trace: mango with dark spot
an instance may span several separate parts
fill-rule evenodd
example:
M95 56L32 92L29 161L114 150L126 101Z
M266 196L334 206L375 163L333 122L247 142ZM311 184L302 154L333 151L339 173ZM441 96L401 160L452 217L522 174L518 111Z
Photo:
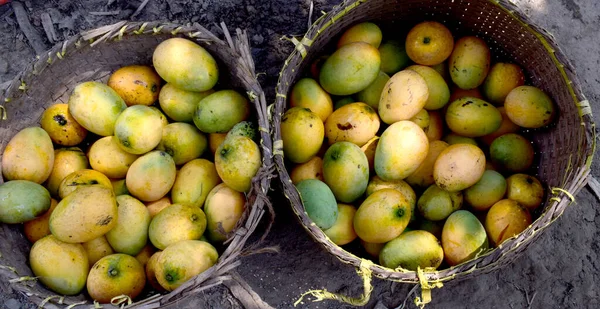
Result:
M210 191L222 181L219 177L214 163L204 159L196 159L184 164L177 173L175 181L171 190L171 198L173 203L184 203L193 205L197 207L202 208Z
M153 55L153 65L158 74L166 81L183 90L200 92L212 89L217 82L219 77L218 65L213 57L206 49L192 41L182 38L170 38L160 43L155 49Z
M411 217L411 205L404 195L395 189L387 188L375 192L367 197L359 207L354 217L354 229L360 239L370 243L385 243L399 236L407 227Z
M51 215L49 222L51 232L59 240L70 243L80 243L89 241L105 234L113 228L117 223L118 210L115 196L112 189L99 185L92 185L90 186L81 186L61 200Z
M132 65L119 68L112 74L107 82L107 85L116 91L119 96L124 100L127 106L138 105L144 105L148 106L154 104L158 98L161 87L162 81L159 75L149 66L137 65Z
M449 60L450 75L453 82L461 89L472 89L476 88L482 84L487 76L490 69L491 53L489 48L483 39L473 36L465 36L456 41L454 49L451 54Z
M182 241L167 248L159 255L156 263L155 272L157 280L162 287L168 291L171 291L182 285L185 282L215 265L218 259L218 252L210 243L198 240Z
M424 219L432 221L440 221L446 219L451 214L462 207L463 199L463 195L461 191L454 192L450 192L440 189L437 185L433 184L427 188L419 198L417 203L419 212Z
M63 179L68 175L76 171L86 169L88 168L88 159L81 149L76 147L56 149L54 152L54 162L52 171L45 184L46 187L52 196L57 197L59 196L59 187Z
M144 154L154 149L161 141L163 134L163 130L166 125L163 121L164 117L158 109L142 105L134 105L126 109L116 120L114 132L118 145L125 151L129 153L139 155Z
M212 243L222 243L226 241L236 226L244 211L246 203L246 198L244 194L230 188L224 183L218 185L211 190L206 198L206 202L204 208L207 220L207 225L205 234Z
M354 42L341 47L332 54L325 62L320 70L319 81L324 90L331 94L341 96L354 94L364 89L375 80L380 70L380 55L378 49L367 43L361 42Z
M485 170L486 163L486 159L482 150L476 146L469 144L455 144L448 147L441 152L434 164L433 173L434 179L437 186L442 189L451 192L461 191L477 183L481 178Z
M454 266L472 259L478 254L480 254L489 247L488 238L484 227L474 214L465 210L458 210L448 217L443 228L441 241L445 260L450 266Z
M231 188L240 192L249 192L252 185L252 178L257 174L262 162L260 150L257 144L249 138L244 136L230 136L220 145L216 152L215 159L215 167L220 178Z
M429 92L427 84L424 78L416 72L412 70L403 70L393 75L385 85L381 94L378 111L382 121L389 124L403 120L407 120L411 118L421 111L426 104L429 96Z
M193 122L199 130L205 133L225 133L232 129L236 124L247 119L250 115L251 108L248 99L234 90L220 90L204 98L197 104L193 118Z
M493 246L497 246L501 244L506 240L524 231L532 222L531 216L528 210L517 202L509 199L504 199L495 203L489 210L485 218L485 228Z
M54 160L54 148L51 140L48 134L42 129L38 127L28 127L20 131L10 139L4 150L1 163L3 176L7 180L28 180L40 184L47 180L50 175L53 168Z
M352 142L360 147L365 144L376 135L380 125L379 119L375 110L368 105L361 102L356 102L344 106L334 111L327 119L325 123L325 134L330 145L342 141Z
M71 173L64 177L59 186L58 191L58 196L62 199L70 194L80 187L98 185L111 189L113 188L110 179L103 174L97 171L89 169L82 169Z
M379 255L379 261L382 266L393 269L401 268L406 270L415 271L419 268L432 268L437 269L443 261L444 253L439 241L434 235L426 231L418 230L404 232L396 238L385 244Z
M507 185L506 197L516 201L529 210L533 211L539 207L542 204L544 196L544 188L541 183L535 176L519 173L512 175L506 179Z
M75 243L66 243L59 240L54 235L49 235L35 242L29 253L29 262L34 276L49 289L61 295L75 295L80 293L85 286L89 268L87 254L81 244Z
M77 84L68 100L69 112L77 122L86 129L91 132L101 136L109 136L114 135L114 130L117 119L121 112L127 108L127 106L123 99L110 87L102 83L93 81Z
M251 139L257 143L259 143L261 137L258 131L255 123L250 121L242 121L233 126L233 127L227 134L227 136L243 136L247 137Z
M294 163L305 163L318 153L322 145L325 134L325 130L324 125L320 118L314 113L307 108L293 107L286 111L282 118L281 127L281 136L283 144L283 150L285 158Z
M502 115L495 106L485 101L471 97L464 97L451 103L448 107L445 117L446 123L452 132L465 137L479 137L487 135L497 130L502 125Z
M366 190L369 180L369 170L368 161L365 154L359 147L352 143L348 142L337 142L330 147L325 154L323 160L323 175L324 181L331 189L338 201L345 203L351 203L363 195Z
M55 104L46 109L42 115L40 122L41 127L46 131L54 143L64 146L74 146L82 142L87 135L88 131L78 123L69 112L68 108L68 104Z
M324 122L333 111L333 103L330 95L319 85L317 81L311 78L301 78L293 87L290 94L290 107L300 107L307 108L319 116L320 119Z

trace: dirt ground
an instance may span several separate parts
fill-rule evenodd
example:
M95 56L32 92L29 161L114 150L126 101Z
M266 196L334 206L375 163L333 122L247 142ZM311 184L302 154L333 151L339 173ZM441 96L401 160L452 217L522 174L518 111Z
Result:
M597 285L600 281L599 243L600 233L600 218L597 201L586 187L577 197L577 203L570 207L558 221L545 231L536 243L511 265L495 272L464 281L447 283L442 289L433 291L433 301L427 308L598 308L600 297ZM280 254L265 254L246 257L238 271L254 290L270 305L276 308L290 308L301 293L307 290L325 288L331 291L357 296L363 291L360 280L351 266L343 265L314 242L299 224L283 198L274 191L273 196L277 214L275 226L266 241L265 246L279 246ZM271 102L279 70L293 46L280 38L285 35L299 35L306 32L310 0L151 0L134 20L169 20L175 22L199 22L214 31L222 20L231 28L238 27L248 29L258 72L267 73L260 78ZM585 93L592 104L596 119L600 116L600 78L598 71L600 64L600 4L593 0L513 0L539 25L552 32L577 69ZM50 15L59 41L80 31L128 19L142 1L112 0L90 0L82 1L58 0L42 1L23 1L31 22L44 39L46 38L41 22L42 12ZM10 5L0 6L0 84L9 80L34 58L35 52L18 26ZM412 286L391 283L375 279L371 300L365 308L398 308ZM241 304L222 286L184 301L173 308L193 307L206 308L241 308ZM15 295L5 283L0 283L0 308L36 308L21 295ZM334 301L314 302L306 301L298 308L347 308ZM316 15L322 10L327 11L339 1L314 1ZM594 162L593 175L600 178L600 162ZM114 15L96 15L90 12L104 12L113 11ZM43 44L50 48L51 42L46 40Z

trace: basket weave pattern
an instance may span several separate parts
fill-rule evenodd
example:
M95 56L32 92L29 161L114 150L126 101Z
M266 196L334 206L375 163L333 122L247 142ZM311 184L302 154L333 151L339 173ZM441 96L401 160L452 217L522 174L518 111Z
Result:
M80 82L93 80L106 82L111 73L122 66L137 64L152 64L152 52L160 42L172 37L185 37L196 42L208 50L218 62L220 73L218 85L236 89L250 98L258 124L261 137L260 147L264 163L253 180L251 190L247 195L246 208L234 231L227 241L227 248L222 252L216 265L187 282L176 290L166 295L155 295L133 304L131 308L155 308L172 303L229 279L227 272L240 264L239 256L246 253L244 246L250 235L254 231L266 210L271 207L266 195L274 169L272 158L272 148L264 94L257 80L246 33L238 29L234 40L223 23L222 26L225 36L225 42L198 24L183 25L155 22L120 22L80 34L56 46L46 53L41 55L14 79L0 98L0 110L4 119L0 121L0 154L14 134L26 127L37 126L45 108L56 103L67 103L73 88ZM3 241L0 245L0 279L13 282L12 288L28 296L31 301L42 305L47 302L67 305L80 304L76 308L87 307L94 308L93 303L82 294L71 297L60 297L33 280L31 271L27 263L30 246L19 226L2 224L0 228L0 237ZM117 299L113 305L101 305L105 308L115 308L122 303L127 304L128 299Z
M364 260L332 243L327 237L310 219L304 210L300 197L292 183L284 161L280 130L281 118L288 105L287 96L295 82L304 76L312 62L339 37L342 31L356 23L367 21L376 22L384 32L401 39L403 34L398 29L409 29L419 21L434 20L444 23L457 37L476 34L488 43L496 60L515 62L523 68L527 76L527 82L544 90L555 102L559 111L557 119L549 128L524 132L533 142L536 150L537 166L535 174L543 183L547 192L544 209L539 212L537 220L522 233L504 243L499 247L480 254L477 258L454 267L437 271L424 271L424 278L430 282L442 282L459 278L466 278L491 271L511 262L533 242L543 230L555 221L574 200L574 195L586 184L595 145L595 127L590 107L581 90L572 66L560 50L550 34L531 23L525 15L513 4L507 1L467 0L359 0L344 2L317 20L301 40L295 40L296 48L287 60L280 74L273 121L274 141L274 158L286 196L290 201L293 210L308 233L328 251L341 261L359 268L368 265L373 274L379 278L408 283L420 283L417 272L399 269L395 270L370 263L361 264Z

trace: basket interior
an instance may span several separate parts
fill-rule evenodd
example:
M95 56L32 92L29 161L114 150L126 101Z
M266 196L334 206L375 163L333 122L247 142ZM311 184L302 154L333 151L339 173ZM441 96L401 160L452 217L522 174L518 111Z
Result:
M309 29L309 38L313 40L304 57L290 57L288 67L295 68L284 71L288 79L284 87L278 89L287 95L296 81L308 75L309 67L315 59L324 53L335 49L335 44L343 31L356 23L368 21L378 24L382 29L384 39L404 39L409 29L419 22L431 20L443 23L450 29L456 40L462 36L475 35L485 40L492 52L492 62L499 61L515 63L522 67L526 76L526 84L537 86L547 93L554 101L558 111L556 120L549 126L541 129L520 131L524 136L533 142L536 153L535 166L528 173L535 175L543 184L547 192L543 208L533 214L535 218L545 215L555 202L549 204L550 188L557 187L562 188L577 181L577 168L585 166L587 157L591 152L591 141L587 139L586 127L579 111L578 102L584 99L578 88L572 88L568 78L574 75L569 65L563 66L565 59L559 51L556 55L548 51L553 47L539 33L543 30L522 21L523 17L517 12L512 12L492 1L444 0L372 0L368 1L345 1L345 9L334 9L313 29ZM418 282L415 271L405 274L375 265L375 275L410 282ZM359 260L331 243L324 235L316 238L331 252L346 262L358 266ZM461 271L442 270L443 274L431 275L436 278L452 278ZM494 263L504 257L495 249L487 258ZM537 234L530 228L526 239L529 243ZM563 212L546 217L543 222L548 223ZM482 258L463 266L473 269ZM350 252L360 251L360 246L346 246ZM314 228L305 226L310 234L321 233ZM516 244L516 254L527 247ZM559 71L559 65L566 73Z

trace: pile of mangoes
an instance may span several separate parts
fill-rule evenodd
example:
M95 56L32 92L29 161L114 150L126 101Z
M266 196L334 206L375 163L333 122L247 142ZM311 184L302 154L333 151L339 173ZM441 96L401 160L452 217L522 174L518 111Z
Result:
M84 288L95 301L108 304L114 297L125 295L134 300L146 287L169 292L216 263L222 246L243 214L252 179L262 164L256 127L250 119L251 107L246 97L232 89L214 90L220 76L217 62L207 50L192 41L180 38L171 38L159 44L153 52L153 67L142 65L124 66L113 72L106 84L95 81L82 82L73 89L67 104L55 104L45 109L40 121L41 127L28 127L18 132L7 144L2 157L2 173L6 182L0 186L0 223L23 224L25 236L32 242L29 263L36 278L54 292L63 295L78 295Z
M556 112L552 99L537 87L525 85L525 74L518 64L492 61L492 52L484 40L474 36L455 37L446 26L433 20L416 24L403 38L391 36L382 42L383 32L379 26L370 22L357 24L344 31L334 47L313 62L307 75L294 84L289 95L289 108L282 117L281 134L291 179L300 194L306 213L334 244L346 245L359 239L365 252L384 266L393 269L413 270L454 266L470 260L523 231L532 223L531 213L542 204L545 189L534 175L534 147L525 135L528 129L542 129L554 121Z

